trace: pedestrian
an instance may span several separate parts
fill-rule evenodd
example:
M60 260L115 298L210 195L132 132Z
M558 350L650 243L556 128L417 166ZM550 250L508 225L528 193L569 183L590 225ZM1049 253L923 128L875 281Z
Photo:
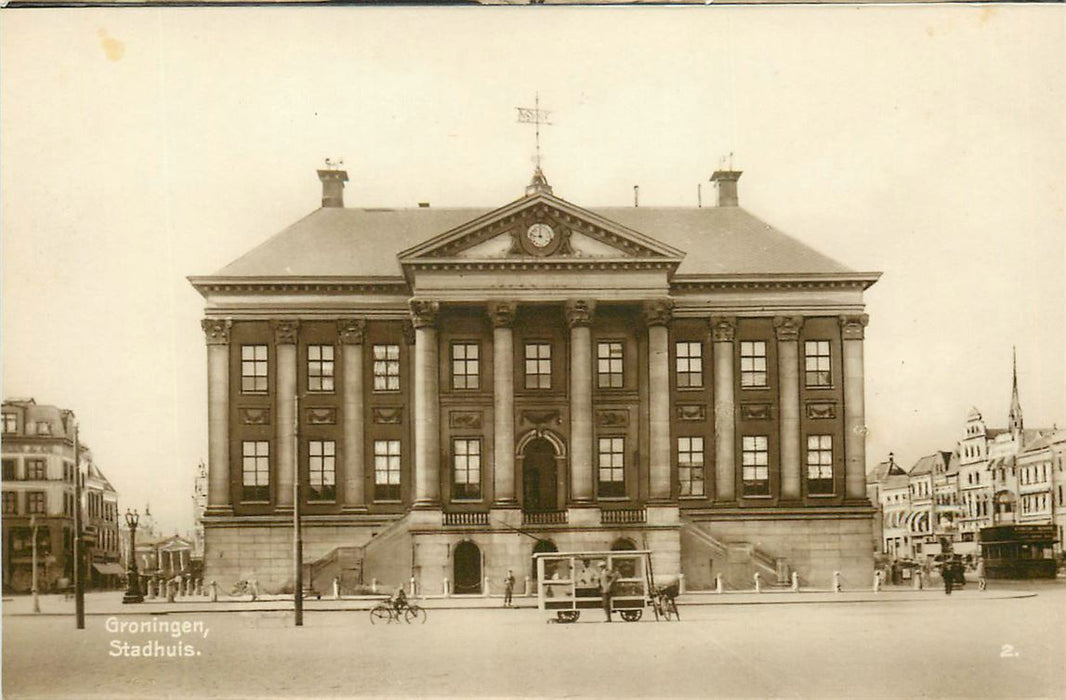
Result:
M986 590L987 584L986 579L985 566L983 558L979 556L977 560L976 569L976 578L977 576L980 591Z
M945 588L945 594L949 596L952 592L952 590L954 575L954 568L953 563L949 560L945 560L941 566L941 573Z
M508 569L507 574L504 580L504 607L512 607L512 598L515 582L515 578L511 569Z
M608 570L605 562L599 562L599 579L598 581L607 623L612 621L612 611L611 607L612 589L616 580L620 577L620 574L612 569Z

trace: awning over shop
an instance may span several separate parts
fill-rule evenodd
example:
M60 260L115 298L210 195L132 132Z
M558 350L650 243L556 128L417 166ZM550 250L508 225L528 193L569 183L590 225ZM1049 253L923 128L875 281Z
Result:
M108 562L106 563L93 563L93 568L99 573L103 575L116 575L121 576L125 574L124 569L117 563Z

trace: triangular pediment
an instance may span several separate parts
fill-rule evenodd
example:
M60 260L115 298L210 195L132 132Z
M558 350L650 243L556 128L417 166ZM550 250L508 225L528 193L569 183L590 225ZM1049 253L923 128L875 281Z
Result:
M550 261L554 263L598 261L653 261L677 265L684 256L683 252L632 229L549 194L540 193L516 201L432 238L399 254L400 263L405 265L447 260L455 264L507 260Z

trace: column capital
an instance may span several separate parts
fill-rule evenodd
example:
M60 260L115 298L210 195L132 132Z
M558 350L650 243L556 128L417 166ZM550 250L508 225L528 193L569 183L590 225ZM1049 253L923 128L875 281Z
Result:
M351 318L347 319L338 319L336 322L339 336L342 344L349 345L361 345L364 341L366 322L363 318Z
M590 326L595 308L595 301L584 299L572 299L565 302L564 309L568 324L571 328L581 326Z
M275 343L278 345L292 345L297 343L297 339L299 327L299 320L290 319L272 320L271 325L274 331L275 337Z
M440 307L440 302L420 299L411 299L409 303L412 322L415 328L435 327Z
M495 301L488 304L488 312L494 328L509 327L513 325L517 310L517 303L513 301Z
M709 320L709 324L711 331L713 342L733 342L735 339L737 320L735 316L712 316Z
M230 343L230 333L232 326L232 321L229 319L220 319L206 318L201 320L201 327L205 334L206 345L225 345Z
M672 318L674 303L672 299L659 299L655 300L645 301L642 306L644 321L647 326L667 326Z
M805 319L801 316L776 316L773 320L773 324L778 341L797 341Z
M864 340L864 330L868 323L870 317L866 314L861 314L857 315L841 315L839 319L843 340Z

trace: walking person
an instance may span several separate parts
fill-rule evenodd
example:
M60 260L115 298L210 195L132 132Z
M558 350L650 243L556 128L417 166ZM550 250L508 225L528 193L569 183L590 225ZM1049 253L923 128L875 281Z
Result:
M945 595L951 595L952 591L954 576L954 568L953 563L949 560L945 560L941 566L941 573L945 588Z
M980 555L977 559L976 570L975 572L977 577L980 591L986 590L987 585L984 560Z
M512 598L515 582L515 578L511 569L508 569L507 574L504 580L504 607L512 607Z
M599 567L599 577L598 582L607 623L612 621L612 614L611 605L612 589L616 580L620 578L620 574L612 569L608 570L605 562L600 562Z

